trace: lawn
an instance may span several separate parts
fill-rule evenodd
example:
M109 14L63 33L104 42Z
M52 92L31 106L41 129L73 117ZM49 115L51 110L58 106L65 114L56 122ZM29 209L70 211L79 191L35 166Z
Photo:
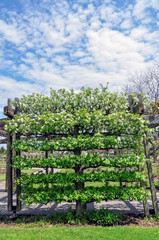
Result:
M0 154L0 166L1 168L5 168L6 166L6 155L2 154Z
M32 228L1 228L0 231L0 239L3 240L9 240L7 239L14 240L12 239L21 240L76 240L135 240L148 240L152 239L155 240L159 240L159 228L154 227L154 228L129 227L59 227L55 227L52 226L44 228L40 227Z
M29 175L30 174L38 171L34 169L27 169L29 170L25 170L21 171ZM4 174L0 174L0 182L3 181L7 180L6 179L6 175Z
M0 174L0 182L3 181L5 181L6 177L6 175L4 174Z

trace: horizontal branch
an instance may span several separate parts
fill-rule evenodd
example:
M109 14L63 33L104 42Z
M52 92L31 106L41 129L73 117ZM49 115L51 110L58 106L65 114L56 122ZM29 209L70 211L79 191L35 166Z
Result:
M32 139L36 138L40 140L44 140L48 138L50 140L52 140L56 138L57 137L65 137L67 138L69 136L75 136L75 134L73 133L65 134L67 133L54 133L46 135L47 134L37 134L37 135L33 133L27 134L22 134L22 133L19 135ZM102 132L100 133L104 136L113 136L111 135L121 137L126 135L127 136L132 136L135 134L131 133L127 133L129 134L123 133L118 133L106 132ZM79 133L78 136L83 135L88 135L93 136L98 133L96 132L86 132L82 133Z
M159 126L159 115L143 115L141 116L145 119L143 120L147 120L151 123L147 125L149 126L147 127L153 128Z

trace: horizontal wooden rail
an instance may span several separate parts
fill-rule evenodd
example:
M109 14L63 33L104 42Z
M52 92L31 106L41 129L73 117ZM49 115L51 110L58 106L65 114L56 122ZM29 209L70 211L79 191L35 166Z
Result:
M7 137L7 131L1 130L0 131L0 136L5 137Z
M145 119L143 120L147 120L151 123L147 125L149 126L147 127L154 128L156 127L159 126L159 115L143 115L141 116Z
M0 144L7 144L7 138L3 139L0 139Z

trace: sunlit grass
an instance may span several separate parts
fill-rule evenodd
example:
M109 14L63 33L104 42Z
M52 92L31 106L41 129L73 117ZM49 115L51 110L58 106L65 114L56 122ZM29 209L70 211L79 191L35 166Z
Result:
M149 239L158 240L159 238L159 228L153 228L131 227L68 227L55 227L49 226L51 227L43 227L29 228L25 229L24 227L22 228L1 228L0 231L0 239L3 240L13 239L20 240L38 240L36 239L45 240L100 240L135 240L151 240Z

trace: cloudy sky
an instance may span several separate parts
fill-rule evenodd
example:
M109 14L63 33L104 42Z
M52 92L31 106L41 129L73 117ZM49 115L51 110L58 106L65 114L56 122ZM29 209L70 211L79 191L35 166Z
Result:
M74 88L78 90L81 86L97 87L101 83L105 84L109 81L109 87L111 91L121 89L123 85L127 83L130 75L137 71L143 71L145 67L153 62L159 62L159 0L58 0L1 0L0 5L0 112L2 112L3 107L7 102L7 98L19 97L24 94L29 94L33 92L40 92L48 94L50 87L57 89L62 88Z

